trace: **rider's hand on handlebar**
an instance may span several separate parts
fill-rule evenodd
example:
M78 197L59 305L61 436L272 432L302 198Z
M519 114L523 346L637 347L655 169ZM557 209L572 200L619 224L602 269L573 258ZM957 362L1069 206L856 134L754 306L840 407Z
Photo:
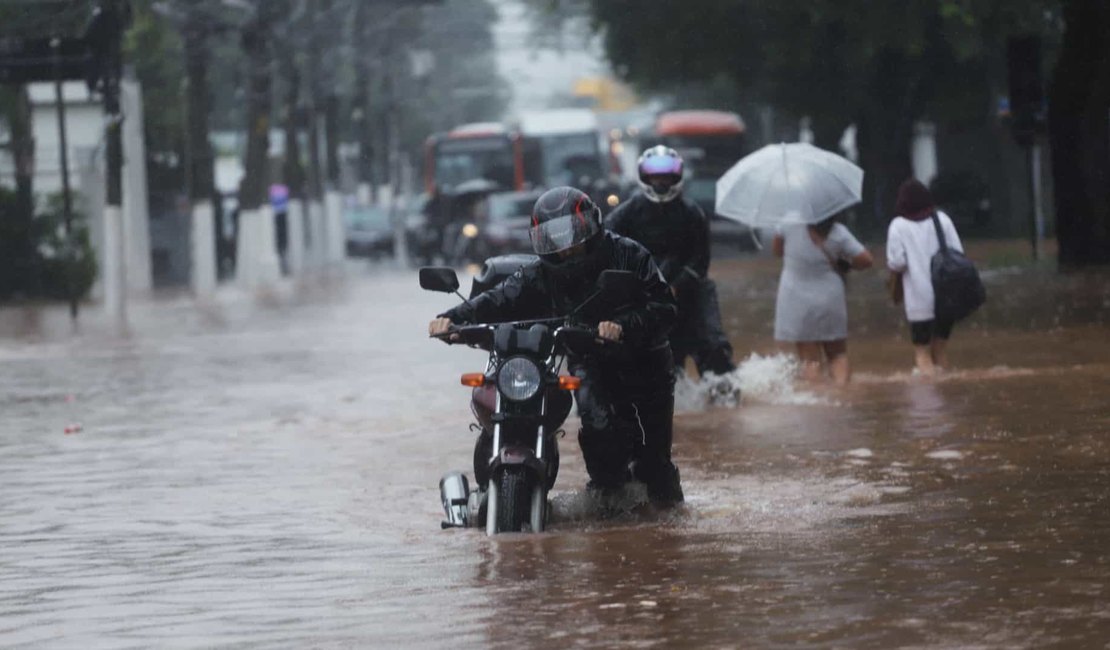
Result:
M432 320L429 325L429 336L433 337L445 334L449 331L452 325L452 321L449 318L441 317ZM457 335L452 335L450 340L457 340Z
M598 336L602 339L613 341L620 341L624 330L621 325L611 321L603 321L598 324Z

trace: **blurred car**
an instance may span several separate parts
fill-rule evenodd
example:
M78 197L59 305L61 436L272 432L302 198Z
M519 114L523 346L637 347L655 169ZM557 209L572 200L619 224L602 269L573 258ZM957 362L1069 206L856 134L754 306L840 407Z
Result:
M344 220L346 235L347 256L379 257L385 255L392 255L394 251L394 234L390 215L387 209L377 206L350 208L344 214Z
M684 193L687 198L698 204L710 219L710 236L712 243L734 246L744 251L751 251L761 246L756 239L759 235L746 225L734 220L716 214L715 210L716 188L716 179L708 178L687 178L684 185Z
M486 199L485 220L484 224L478 224L477 238L483 243L479 248L490 256L511 253L528 253L532 251L529 233L531 213L536 201L543 192L539 190L492 193Z
M441 253L440 234L432 227L428 214L430 197L426 192L421 194L405 197L399 202L396 208L403 224L405 241L410 258L415 264L431 265L435 263L436 256Z

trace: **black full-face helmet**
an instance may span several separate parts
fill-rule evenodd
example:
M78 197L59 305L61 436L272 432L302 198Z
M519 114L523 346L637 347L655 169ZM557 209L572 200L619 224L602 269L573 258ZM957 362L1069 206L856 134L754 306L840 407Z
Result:
M592 265L601 231L601 209L583 192L571 187L556 187L542 194L534 205L529 233L533 250L547 267L559 275L570 276L586 273Z

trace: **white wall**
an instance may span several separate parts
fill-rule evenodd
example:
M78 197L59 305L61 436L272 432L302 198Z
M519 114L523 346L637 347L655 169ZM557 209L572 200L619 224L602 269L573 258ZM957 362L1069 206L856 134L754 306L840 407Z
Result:
M83 81L63 82L69 177L75 205L87 211L91 236L102 267L99 275L103 278L104 234L102 209L104 188L83 186L90 183L102 183L104 178L104 115L100 97L91 95ZM144 292L151 288L151 274L148 201L140 89L135 81L124 80L121 94L121 104L124 111L124 204L126 227L124 234L127 251L128 286L131 291ZM27 86L32 109L32 131L35 142L35 163L34 192L41 197L63 190L59 132L54 83L34 83ZM10 156L0 157L0 182L12 184L14 171Z

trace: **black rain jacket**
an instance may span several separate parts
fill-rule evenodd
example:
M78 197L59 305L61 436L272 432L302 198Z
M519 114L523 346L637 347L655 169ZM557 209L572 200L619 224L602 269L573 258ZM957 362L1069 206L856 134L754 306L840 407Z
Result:
M671 201L663 203L653 202L641 193L637 194L616 208L606 218L606 228L618 234L638 241L650 251L668 283L673 284L681 292L689 282L707 277L710 258L709 235L709 222L701 208L687 198L681 196Z
M604 313L604 309L592 310L588 307L576 318L586 324L595 325L604 320L615 322L622 326L624 347L622 357L635 356L639 352L667 347L669 330L677 314L676 304L660 271L649 252L635 241L609 232L601 232L598 244L601 248L597 253L600 263L597 273L585 281L567 282L549 271L539 259L526 265L497 285L471 300L471 305L464 303L440 315L457 324L489 323L566 316L598 289L597 280L602 271L609 269L631 271L640 279L641 295L634 296L629 307L616 313Z

